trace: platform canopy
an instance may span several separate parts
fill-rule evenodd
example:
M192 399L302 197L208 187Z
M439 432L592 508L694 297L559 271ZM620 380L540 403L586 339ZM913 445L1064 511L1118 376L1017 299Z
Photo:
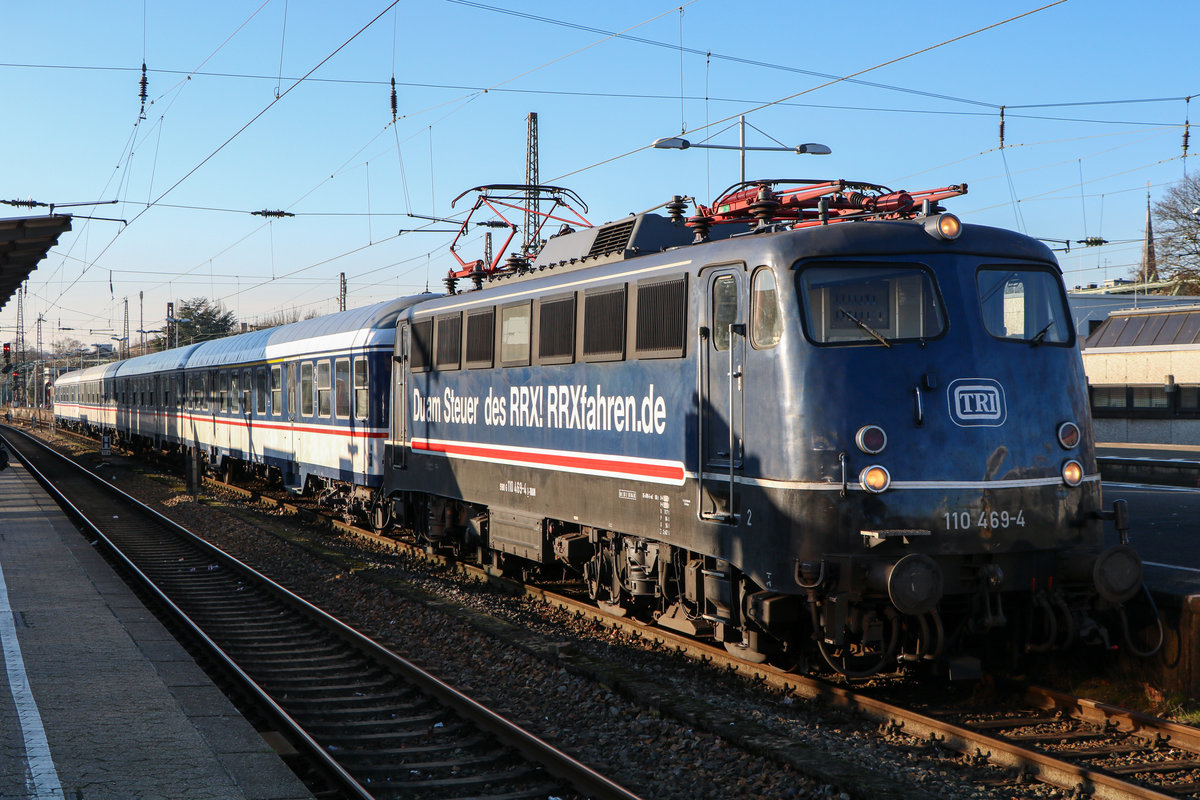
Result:
M0 218L0 309L4 306L39 263L57 243L60 235L71 229L71 215L52 214L34 217Z

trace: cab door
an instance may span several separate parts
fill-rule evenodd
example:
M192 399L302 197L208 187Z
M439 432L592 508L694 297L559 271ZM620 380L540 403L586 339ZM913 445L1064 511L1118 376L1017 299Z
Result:
M702 519L729 524L738 522L738 479L743 469L744 373L747 342L745 286L746 280L744 264L716 266L702 272L706 307L702 316L704 322L699 333L698 425L700 459L699 480L699 513Z

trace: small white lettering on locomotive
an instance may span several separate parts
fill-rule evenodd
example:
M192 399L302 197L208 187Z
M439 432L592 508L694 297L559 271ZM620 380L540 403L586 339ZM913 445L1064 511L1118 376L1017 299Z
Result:
M485 397L461 395L448 386L440 395L422 395L420 388L413 388L411 407L412 422L441 423L475 425L481 423L490 427L534 428L624 432L663 435L667 426L666 400L652 383L643 395L606 394L600 384L591 385L510 386L507 394L494 392L490 387Z

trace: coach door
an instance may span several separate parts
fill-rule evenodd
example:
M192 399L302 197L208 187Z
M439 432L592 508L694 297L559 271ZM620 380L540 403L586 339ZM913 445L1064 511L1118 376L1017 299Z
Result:
M745 271L741 264L714 268L703 273L705 289L705 321L699 332L698 431L701 462L699 472L699 515L704 519L732 524L737 522L737 479L743 468L743 440L744 410L743 395L746 346L746 304L744 298Z
M409 448L407 400L408 396L407 384L410 332L409 322L401 322L397 330L395 355L393 359L393 393L391 405L392 413L391 427L392 453L392 469L406 469Z
M286 400L287 440L288 452L295 455L297 446L295 428L298 398L297 389L297 373L299 369L299 362L283 363L284 377L284 384L286 388Z

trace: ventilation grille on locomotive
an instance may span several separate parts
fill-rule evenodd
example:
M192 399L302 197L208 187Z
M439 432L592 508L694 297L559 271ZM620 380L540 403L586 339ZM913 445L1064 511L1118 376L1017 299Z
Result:
M410 369L414 372L426 371L430 368L433 333L433 321L432 319L413 323L412 329L412 337L410 353Z
M437 323L436 356L436 368L441 369L455 369L459 366L461 355L462 334L460 313L438 318Z
M687 308L686 275L666 281L648 281L639 284L637 288L636 327L636 352L640 357L682 357L685 351Z
M493 367L494 349L494 309L487 310L468 314L467 319L466 366L471 367Z
M587 255L588 258L598 257L614 252L623 252L627 247L635 225L635 218L630 220L602 228L598 233Z
M538 347L539 359L544 363L569 363L573 358L575 346L574 330L575 324L575 299L573 295L569 297L551 300L543 300L540 304L539 316Z
M604 290L585 294L584 323L584 357L593 360L620 360L624 355L625 313L625 287L614 290Z

